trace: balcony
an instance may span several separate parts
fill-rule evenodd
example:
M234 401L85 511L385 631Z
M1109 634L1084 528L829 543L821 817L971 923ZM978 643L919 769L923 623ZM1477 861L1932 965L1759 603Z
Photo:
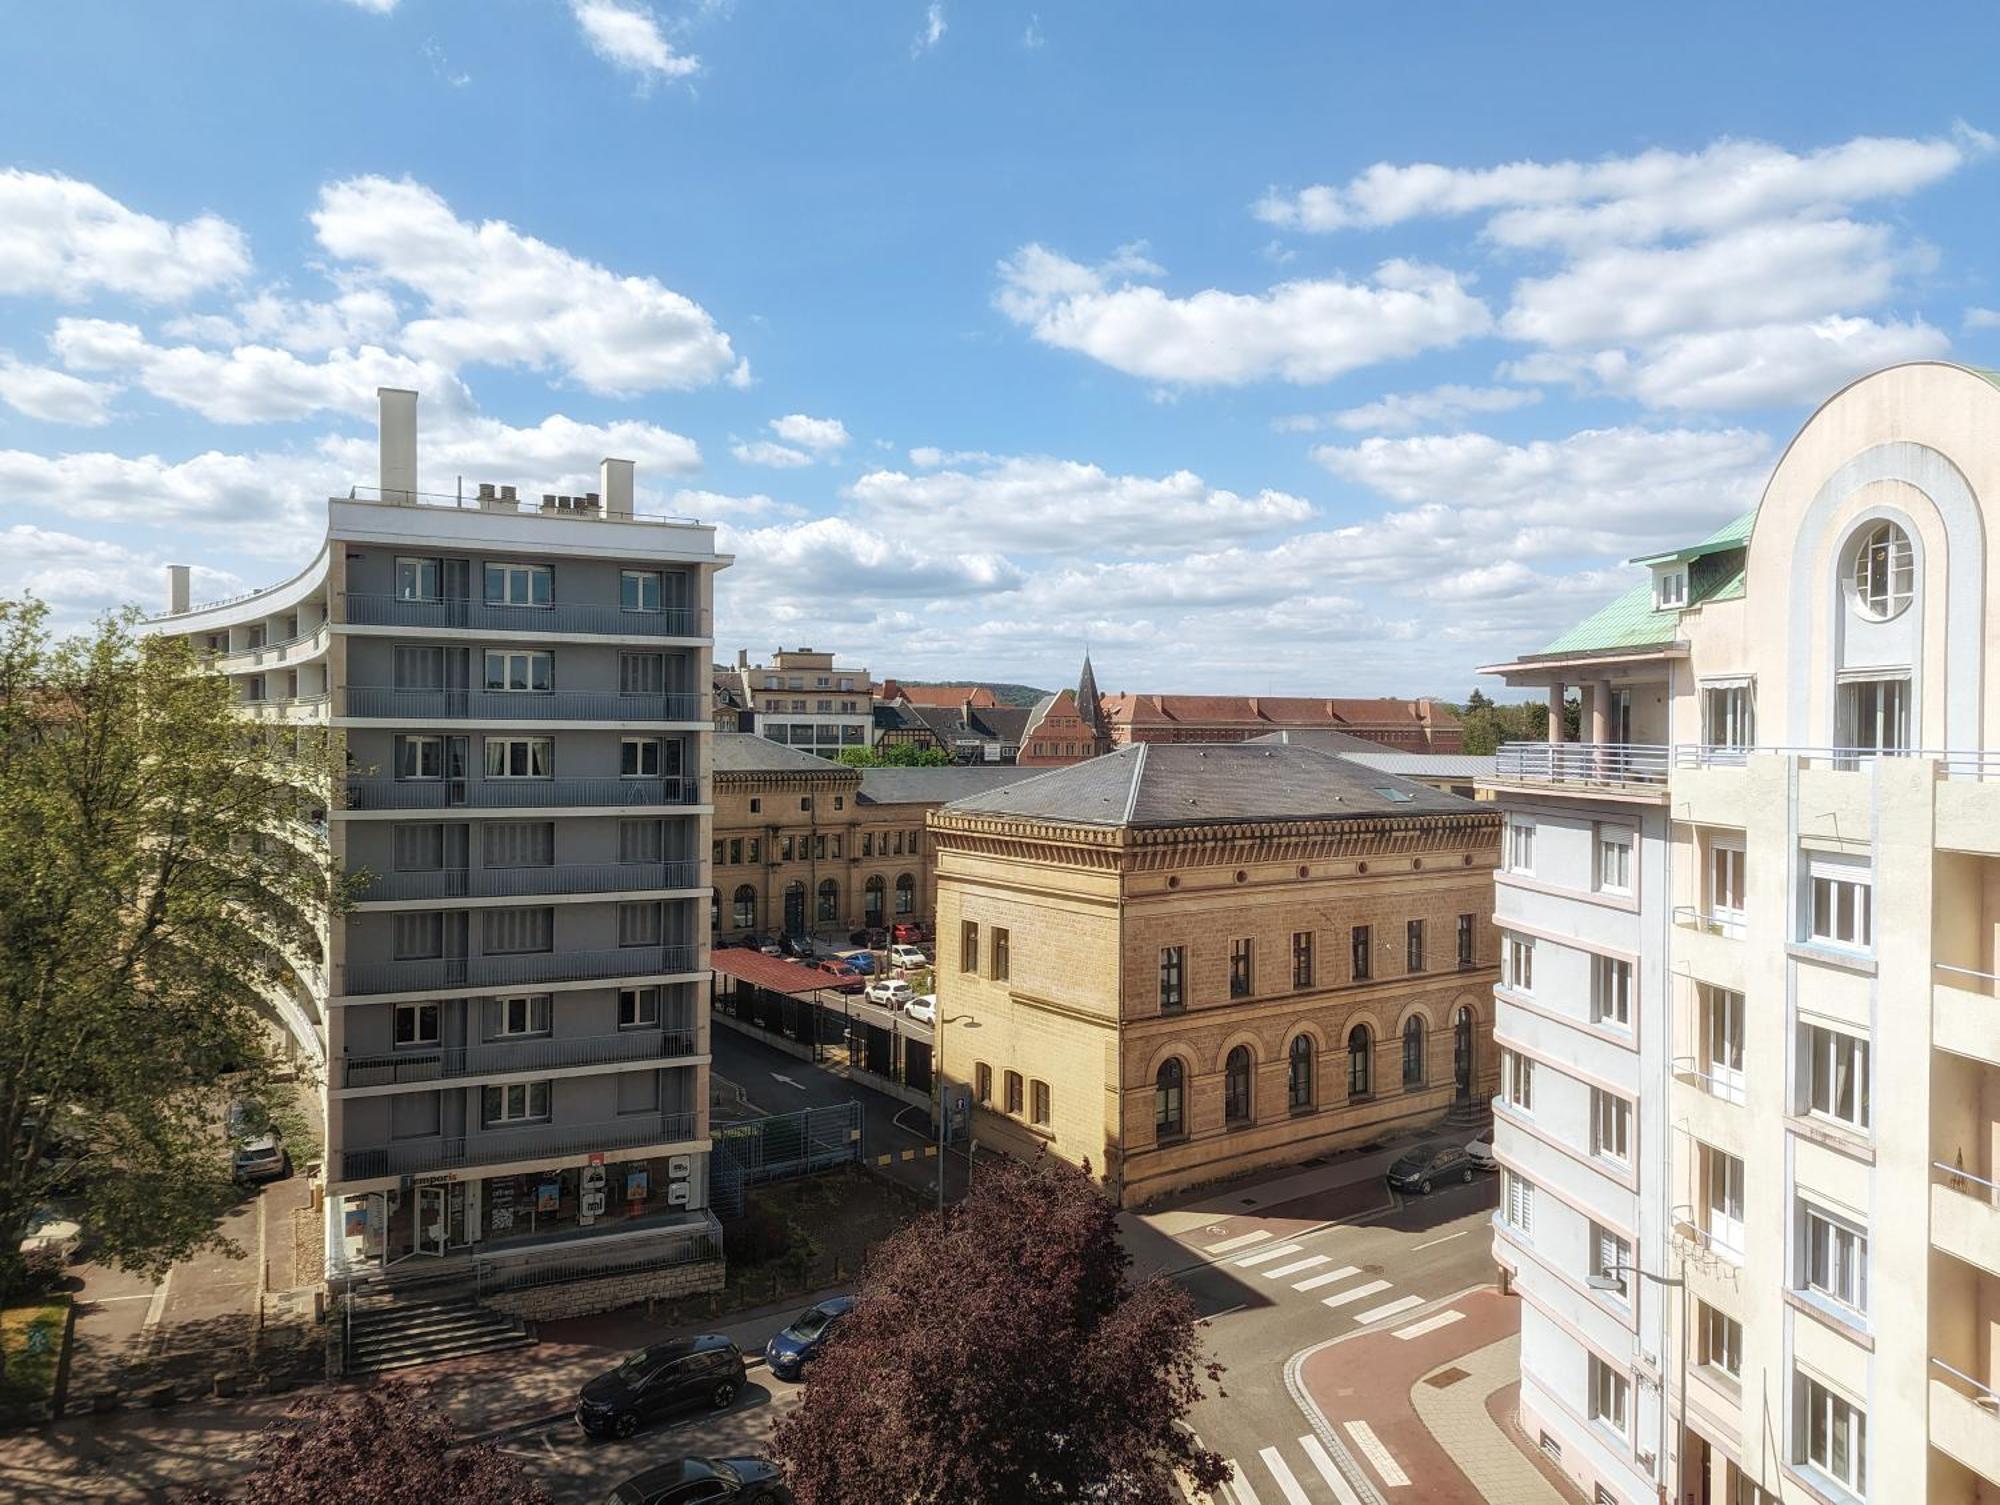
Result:
M367 885L357 898L365 902L476 898L701 888L701 863L694 861L674 862L575 864L502 868L455 868L370 874Z
M342 1181L352 1181L395 1175L410 1175L451 1168L529 1161L542 1162L622 1148L686 1143L697 1137L698 1119L694 1113L649 1113L586 1125L541 1125L512 1129L482 1129L474 1133L341 1151Z
M1503 745L1497 750L1495 779L1498 783L1565 787L1606 793L1619 797L1663 798L1671 763L1671 750L1665 746L1616 743L1568 743L1522 742Z
M687 722L707 724L710 713L710 698L696 693L633 694L609 691L499 691L475 689L415 689L373 686L350 686L345 692L345 714L350 717L415 722L470 720L499 723L524 721Z
M217 672L227 674L253 672L259 669L298 663L316 656L325 650L329 635L328 625L323 623L317 627L294 637L253 648L222 650L201 655L203 665Z
M696 948L690 945L667 946L633 946L594 952L558 951L471 957L450 957L347 964L344 969L345 996L470 989L692 972L696 963Z
M342 1087L355 1088L413 1085L465 1077L488 1076L535 1070L563 1070L614 1063L641 1063L693 1056L698 1041L693 1029L634 1029L593 1036L504 1040L457 1048L405 1049L387 1053L346 1055L343 1059Z
M2000 1186L1953 1163L1933 1162L1931 1197L1931 1242L1933 1247L1975 1268L2000 1277Z
M700 781L694 778L498 779L402 780L378 777L351 778L346 785L348 810L378 810L691 805L702 803Z
M1929 1437L1933 1446L1988 1481L2000 1484L2000 1396L1980 1381L1935 1356L1930 1360L1932 1375L1929 1387Z
M323 719L330 704L330 696L324 692L314 695L238 700L234 707L237 714L248 719L272 722L309 722Z
M2000 974L1935 962L1932 1004L1932 1043L1936 1047L1985 1064L2000 1066Z
M628 610L615 605L593 604L509 605L466 600L419 600L390 595L348 593L346 597L346 622L355 625L482 630L505 634L548 633L705 638L705 614L697 608L668 608L654 611Z

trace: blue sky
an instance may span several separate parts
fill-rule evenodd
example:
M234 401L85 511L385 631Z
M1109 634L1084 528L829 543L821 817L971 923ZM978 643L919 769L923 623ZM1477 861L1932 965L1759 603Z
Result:
M0 61L0 592L36 591L70 623L123 599L156 604L165 561L196 562L198 596L282 579L310 555L323 496L373 479L373 388L421 387L427 487L483 480L577 490L607 452L638 459L643 507L715 520L739 560L719 589L718 655L808 642L890 674L1067 683L1088 640L1105 689L1464 695L1474 665L1535 647L1621 587L1626 556L1702 534L1751 504L1782 443L1817 401L1861 371L1912 357L2000 363L1992 13L1978 6L1536 7L571 0L80 0L9 10Z

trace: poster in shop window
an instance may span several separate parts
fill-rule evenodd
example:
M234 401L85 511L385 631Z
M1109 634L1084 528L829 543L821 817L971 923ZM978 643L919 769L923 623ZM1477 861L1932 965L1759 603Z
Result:
M536 1210L541 1213L558 1213L560 1205L561 1186L559 1181L544 1182L538 1187L537 1194Z
M490 1230L497 1233L511 1230L514 1224L515 1212L515 1179L510 1177L493 1181L488 1189L487 1204L487 1219Z
M638 1169L627 1172L625 1180L625 1199L629 1202L643 1202L649 1198L649 1171L645 1169Z

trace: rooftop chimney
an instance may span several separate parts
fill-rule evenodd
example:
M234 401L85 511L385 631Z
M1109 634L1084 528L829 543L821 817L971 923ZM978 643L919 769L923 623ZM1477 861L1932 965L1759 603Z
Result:
M737 659L737 668L746 670L749 666L749 654L747 648L739 648Z
M600 466L600 486L605 517L629 519L633 516L634 500L634 461L605 458Z
M167 569L168 599L168 610L170 614L185 614L190 608L190 566L183 564L168 564Z
M384 387L378 389L379 419L380 485L383 500L413 504L416 500L417 482L417 391Z

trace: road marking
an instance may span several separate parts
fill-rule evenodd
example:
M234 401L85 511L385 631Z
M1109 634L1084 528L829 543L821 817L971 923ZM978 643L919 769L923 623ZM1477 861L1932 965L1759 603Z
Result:
M1271 1446L1261 1449L1259 1455L1274 1478L1288 1505L1312 1505L1310 1500L1277 1450Z
M1344 1425L1350 1435L1390 1488L1406 1486L1411 1482L1366 1421L1348 1421Z
M1390 1288L1390 1282L1383 1280L1376 1280L1331 1297L1323 1298L1323 1304L1331 1308L1337 1308L1350 1302L1370 1296Z
M1268 1279L1277 1279L1332 1262L1329 1256L1315 1255L1260 1272Z
M1205 1249L1208 1254L1220 1255L1273 1237L1269 1230L1258 1230L1228 1239Z
M793 1079L775 1072L769 1073L775 1081L791 1087L802 1092L809 1090L800 1083Z
M1254 1253L1230 1262L1237 1267L1250 1267L1272 1259L1299 1252L1303 1246L1296 1243L1289 1243L1258 1250Z
M1366 1326L1408 1310L1423 1304L1424 1298L1411 1295L1356 1314L1354 1319L1358 1325Z
M1341 1505L1361 1505L1359 1497L1346 1478L1339 1470L1317 1436L1307 1435L1299 1439L1301 1447Z
M1242 1505L1261 1505L1261 1502L1237 1462L1232 1459L1227 1461L1227 1466L1230 1471L1230 1478L1224 1489Z
M1412 1253L1427 1249L1466 1235L1471 1230L1460 1230L1460 1231L1440 1237L1412 1247Z
M1399 1339L1408 1341L1450 1325L1462 1319L1464 1314L1456 1310L1447 1310L1404 1328L1395 1331L1394 1336Z
M1322 1273L1295 1284L1292 1289L1303 1292L1308 1291L1346 1279L1359 1272L1359 1267L1347 1266L1333 1271Z

